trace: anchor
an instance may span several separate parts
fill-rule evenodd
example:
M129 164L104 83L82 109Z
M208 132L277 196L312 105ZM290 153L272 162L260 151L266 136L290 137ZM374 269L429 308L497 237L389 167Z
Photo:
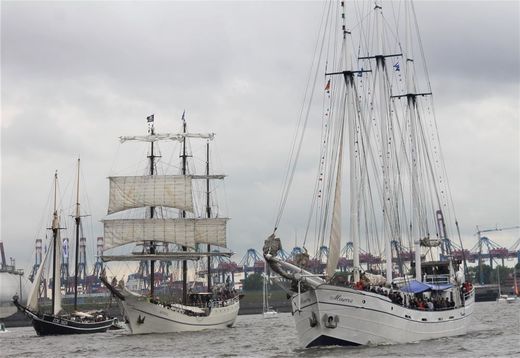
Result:
M313 311L310 318L309 317L309 321L310 327L314 327L318 325L318 322L315 312Z
M145 316L141 317L141 316L140 314L137 320L138 325L139 324L143 324L145 320Z

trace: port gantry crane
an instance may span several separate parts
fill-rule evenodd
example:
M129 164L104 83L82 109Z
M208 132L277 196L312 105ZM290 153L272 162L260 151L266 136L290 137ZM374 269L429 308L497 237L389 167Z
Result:
M520 229L520 225L508 227L501 228L497 226L494 228L481 229L476 225L477 230L476 234L478 241L477 240L478 250L478 255L479 277L479 283L483 285L484 277L482 267L483 258L486 256L489 256L490 263L490 267L493 268L493 257L498 258L502 258L502 265L504 265L504 258L508 257L509 251L506 249L501 247L497 244L488 238L482 235L483 233L501 231ZM487 248L488 255L483 254L483 247Z

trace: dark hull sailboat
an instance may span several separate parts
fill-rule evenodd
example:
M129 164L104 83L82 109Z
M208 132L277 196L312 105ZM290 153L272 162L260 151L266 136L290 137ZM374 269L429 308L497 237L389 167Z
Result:
M36 332L39 336L54 335L81 334L106 332L114 323L114 319L108 319L104 316L93 317L86 321L81 321L81 316L60 316L34 312L22 305L15 299L14 302L18 309L25 313L26 315L32 319L32 324Z
M99 311L90 313L77 311L77 301L78 253L76 250L76 258L74 312L70 314L66 313L62 310L60 279L61 257L61 251L60 220L56 206L57 176L56 172L54 183L54 209L51 229L53 233L53 237L51 245L51 249L47 251L35 277L31 291L26 305L22 305L18 300L18 296L13 296L13 302L16 307L32 319L32 324L37 334L41 336L48 335L79 334L106 332L111 326L116 324L116 319L107 317L104 312ZM52 298L51 313L46 313L40 308L38 299L44 268L49 258L49 252L52 252L52 270L53 274L52 285ZM79 158L78 161L78 196L76 212L76 247L78 247L79 237L80 218L79 207Z

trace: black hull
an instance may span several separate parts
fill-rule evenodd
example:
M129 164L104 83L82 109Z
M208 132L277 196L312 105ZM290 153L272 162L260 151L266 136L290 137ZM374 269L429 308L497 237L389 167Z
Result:
M306 348L316 347L327 346L358 346L359 344L352 342L324 335L321 335L309 344Z
M83 334L99 333L106 332L112 325L114 320L111 319L98 322L86 323L73 321L57 316L48 315L44 314L43 317L35 316L32 320L32 325L39 336L54 335Z
M39 336L56 335L81 334L101 333L107 331L115 322L115 318L106 319L97 322L93 321L85 322L80 322L69 319L69 317L35 313L26 307L20 304L15 299L14 303L20 311L24 312L28 317L32 319L32 324L36 332Z
M499 295L499 290L497 285L485 285L481 286L476 286L475 289L475 302L477 302L496 301Z

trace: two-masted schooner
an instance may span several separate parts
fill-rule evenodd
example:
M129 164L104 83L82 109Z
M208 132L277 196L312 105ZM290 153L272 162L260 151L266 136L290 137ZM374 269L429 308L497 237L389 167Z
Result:
M32 320L32 325L39 336L50 335L83 334L105 332L116 322L116 318L110 318L103 311L83 312L78 310L78 271L79 265L78 260L79 256L78 252L81 221L79 195L80 160L78 158L78 174L76 190L77 197L76 201L75 226L75 245L76 249L74 279L74 309L70 314L62 309L61 275L62 243L61 232L64 228L60 226L61 221L58 212L57 202L58 182L58 173L54 174L54 194L52 220L50 230L52 230L52 239L50 247L48 248L35 276L33 284L27 300L27 304L22 306L16 295L13 299L14 304ZM51 312L46 312L39 296L42 289L42 280L48 265L52 265L51 298Z
M150 144L148 174L139 176L122 176L110 177L110 193L108 211L109 216L103 220L105 245L104 261L150 261L150 277L149 294L134 293L121 281L117 284L105 276L100 277L119 303L130 331L134 334L194 331L232 326L238 314L240 296L230 284L211 284L211 256L229 256L233 253L220 250L226 248L226 227L228 218L219 216L213 212L210 200L210 180L222 180L224 175L210 174L210 143L214 138L214 133L188 133L184 114L182 115L182 133L156 133L154 125L154 114L148 117L148 135L120 137L122 143L132 141L146 142ZM155 293L155 261L178 261L182 276L182 294L178 297L158 297ZM157 174L158 145L160 141L170 142L175 141L181 143L180 164L180 173L168 175ZM206 140L206 173L197 175L189 172L188 159L191 155L187 148L189 139ZM188 287L188 261L194 261L207 258L207 289L203 292L191 292ZM195 181L205 181L205 207L198 213L194 205L193 185ZM112 249L138 243L141 250L127 255L110 254ZM128 212L129 217L111 218L119 213L123 215ZM139 213L131 217L130 211L137 208ZM168 247L168 250L158 250L159 246Z
M460 236L440 147L432 101L432 94L412 2L327 1L323 3L324 12L314 64L315 70L309 84L317 83L323 73L323 87L309 90L325 94L318 107L306 102L293 148L274 231L264 243L264 256L272 270L290 281L292 311L299 340L304 347L328 345L359 345L408 342L466 334L474 307L474 291L471 284L465 280L465 264L453 255L451 240ZM305 238L316 238L316 248L328 244L328 255L325 270L314 271L305 264L309 259L301 255L290 262L279 257L281 246L279 223L287 200L307 122L318 116L306 117L315 108L323 108L318 168L312 193L311 214L305 227ZM343 239L351 253L348 271L337 269ZM342 210L342 202L348 196L347 210ZM346 12L346 3L353 4ZM384 13L384 5L391 10Z

